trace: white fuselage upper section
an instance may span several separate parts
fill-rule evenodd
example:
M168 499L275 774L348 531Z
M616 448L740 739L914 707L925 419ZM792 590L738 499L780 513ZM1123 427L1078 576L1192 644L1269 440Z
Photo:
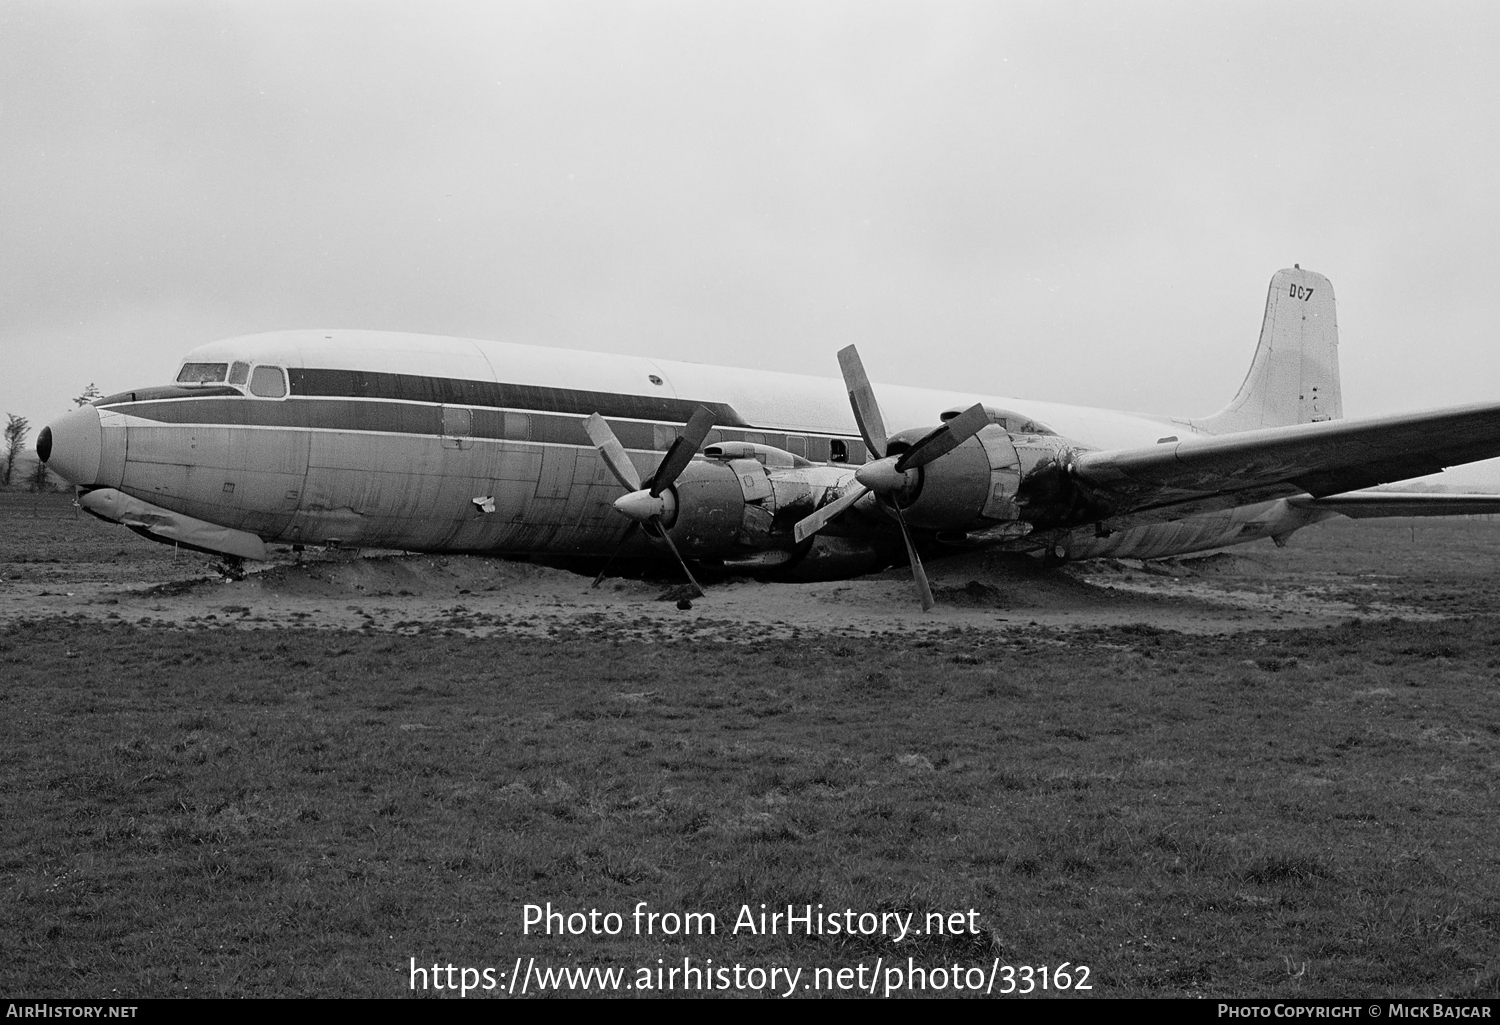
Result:
M242 336L198 346L185 357L186 362L248 361L289 367L370 371L729 404L752 426L777 431L856 436L858 432L843 383L838 379L601 353L416 334L350 330L302 330ZM1085 449L1115 449L1154 444L1164 436L1195 433L1185 422L1166 417L993 396L971 392L876 384L875 390L889 433L937 425L944 410L964 409L977 402L1034 420Z

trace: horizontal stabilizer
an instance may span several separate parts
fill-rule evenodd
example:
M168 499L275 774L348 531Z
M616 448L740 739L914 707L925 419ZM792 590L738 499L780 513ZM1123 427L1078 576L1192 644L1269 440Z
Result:
M1330 510L1354 519L1392 517L1480 515L1500 513L1500 494L1426 493L1361 491L1319 498L1296 498L1289 500L1294 507Z

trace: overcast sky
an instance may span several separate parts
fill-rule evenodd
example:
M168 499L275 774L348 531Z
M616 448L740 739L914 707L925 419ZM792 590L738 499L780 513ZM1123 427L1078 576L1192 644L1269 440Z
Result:
M35 431L92 381L106 392L167 381L185 349L220 337L283 328L340 326L450 334L837 376L836 349L857 342L875 380L1175 414L1209 414L1230 399L1249 365L1272 272L1295 262L1328 275L1337 293L1347 416L1500 399L1500 5L1492 3L816 3L654 3L92 2L0 0L0 411L28 415Z

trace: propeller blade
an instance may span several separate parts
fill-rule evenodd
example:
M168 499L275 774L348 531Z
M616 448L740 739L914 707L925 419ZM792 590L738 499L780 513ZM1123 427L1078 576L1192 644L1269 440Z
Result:
M716 413L700 405L667 451L648 485L643 485L638 472L625 449L607 423L597 412L584 421L585 431L606 464L627 493L615 502L616 509L633 520L592 585L596 589L602 581L606 571L643 523L666 543L700 598L706 593L694 577L660 519L663 510L673 509L671 499L661 499L662 494L686 468L701 447L715 424Z
M714 427L716 414L708 408L699 406L678 437L669 448L650 483L650 492L653 498L659 496L684 470L702 446L709 432Z
M597 588L604 578L608 569L620 552L633 537L640 528L640 521L632 521L626 531L617 547L607 560L590 588Z
M910 533L899 505L892 502L908 553L914 581L917 587L923 611L928 612L934 607L935 603L926 574L912 540Z
M897 460L894 469L899 473L925 465L958 447L989 424L989 416L982 404L976 404L920 439Z
M680 554L666 529L658 521L654 523L660 537L667 545L675 556L691 584L700 598L706 596L706 592L693 576L686 562Z
M851 345L837 353L853 411L862 436L873 458L883 458L887 450L887 435L882 417L869 380L855 346Z
M643 489L639 473L620 442L605 421L598 413L594 413L584 421L584 427L588 436L615 477L629 493Z
M870 490L862 484L855 483L839 498L821 507L808 516L797 522L794 527L794 539L799 544L822 529L827 523L850 507Z

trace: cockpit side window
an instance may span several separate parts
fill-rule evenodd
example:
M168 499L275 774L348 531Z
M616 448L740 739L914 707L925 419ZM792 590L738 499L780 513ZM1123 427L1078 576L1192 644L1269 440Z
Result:
M262 365L255 367L250 379L250 390L255 396L271 398L283 398L287 393L286 381L283 369L277 366Z
M1010 434L1055 435L1055 431L1046 425L1014 412L985 405L985 411L991 423ZM940 418L945 424L965 411L960 408L952 408L941 413Z
M177 383L220 383L224 381L229 365L225 363L190 363L184 364L176 378Z
M228 384L245 386L249 373L249 364L242 361L235 361L230 366L228 377Z

